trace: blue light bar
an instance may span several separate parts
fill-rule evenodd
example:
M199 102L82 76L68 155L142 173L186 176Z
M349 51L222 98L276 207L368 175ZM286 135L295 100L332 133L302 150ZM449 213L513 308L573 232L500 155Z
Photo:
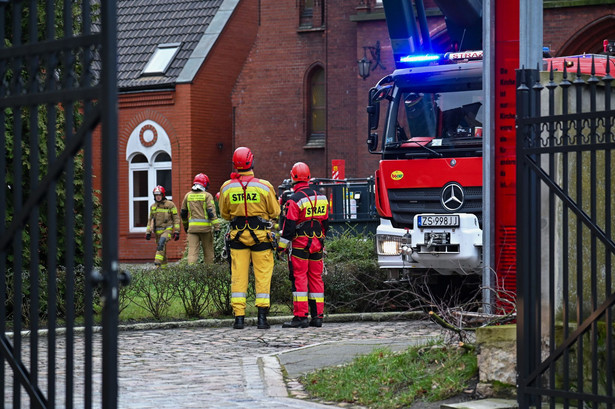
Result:
M400 58L400 62L411 63L416 63L425 62L436 61L440 59L442 57L439 55L428 54L426 55L410 55L403 57Z

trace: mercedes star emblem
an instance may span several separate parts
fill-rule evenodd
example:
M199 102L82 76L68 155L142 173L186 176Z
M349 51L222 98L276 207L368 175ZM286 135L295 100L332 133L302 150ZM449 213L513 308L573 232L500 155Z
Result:
M442 206L446 209L450 211L456 211L462 207L464 200L464 192L462 186L457 183L452 182L444 186L442 190L441 199Z

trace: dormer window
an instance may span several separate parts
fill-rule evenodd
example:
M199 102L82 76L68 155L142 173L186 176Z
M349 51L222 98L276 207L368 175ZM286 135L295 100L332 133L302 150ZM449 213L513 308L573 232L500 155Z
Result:
M170 65L177 53L180 47L181 43L170 43L168 44L160 44L157 48L145 67L143 71L143 75L163 75Z

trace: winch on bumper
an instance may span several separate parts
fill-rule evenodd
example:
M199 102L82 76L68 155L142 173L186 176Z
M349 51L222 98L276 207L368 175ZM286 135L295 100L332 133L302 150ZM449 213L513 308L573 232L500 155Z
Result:
M414 229L394 228L389 220L383 219L377 229L376 240L376 246L379 267L389 269L412 270L434 269L441 274L470 274L479 273L482 268L482 232L477 217L473 214L462 213L458 214L420 214L414 216Z

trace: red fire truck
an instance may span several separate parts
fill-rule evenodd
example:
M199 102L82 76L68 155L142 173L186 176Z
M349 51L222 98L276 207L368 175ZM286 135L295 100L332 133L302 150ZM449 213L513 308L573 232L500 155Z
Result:
M465 51L440 55L417 55L404 59L409 67L398 69L384 78L370 92L368 149L373 153L381 153L382 159L375 175L376 206L381 219L376 236L379 266L390 269L392 279L400 278L401 273L431 269L442 275L478 273L482 267L482 128L483 124L482 51ZM381 103L388 103L381 142L376 134Z
M376 232L376 244L379 267L389 270L392 281L408 278L413 273L432 276L461 275L480 275L483 268L483 145L484 106L482 85L483 69L482 52L472 50L435 54L419 50L420 43L414 44L414 52L405 56L395 48L408 33L398 28L413 26L415 21L408 23L407 17L414 18L402 1L385 1L384 5L397 69L380 80L369 92L368 117L368 148L371 153L382 155L379 167L375 174L375 204L381 219ZM544 69L568 70L571 79L577 72L590 74L592 58L596 58L596 76L604 75L606 56L584 55L544 59ZM468 20L469 27L480 26L480 1L465 2L438 0L444 15L458 15L457 8L462 4L476 17ZM386 114L380 131L380 114L385 108ZM473 45L480 45L479 34L475 34ZM417 10L421 9L423 3L417 0Z

